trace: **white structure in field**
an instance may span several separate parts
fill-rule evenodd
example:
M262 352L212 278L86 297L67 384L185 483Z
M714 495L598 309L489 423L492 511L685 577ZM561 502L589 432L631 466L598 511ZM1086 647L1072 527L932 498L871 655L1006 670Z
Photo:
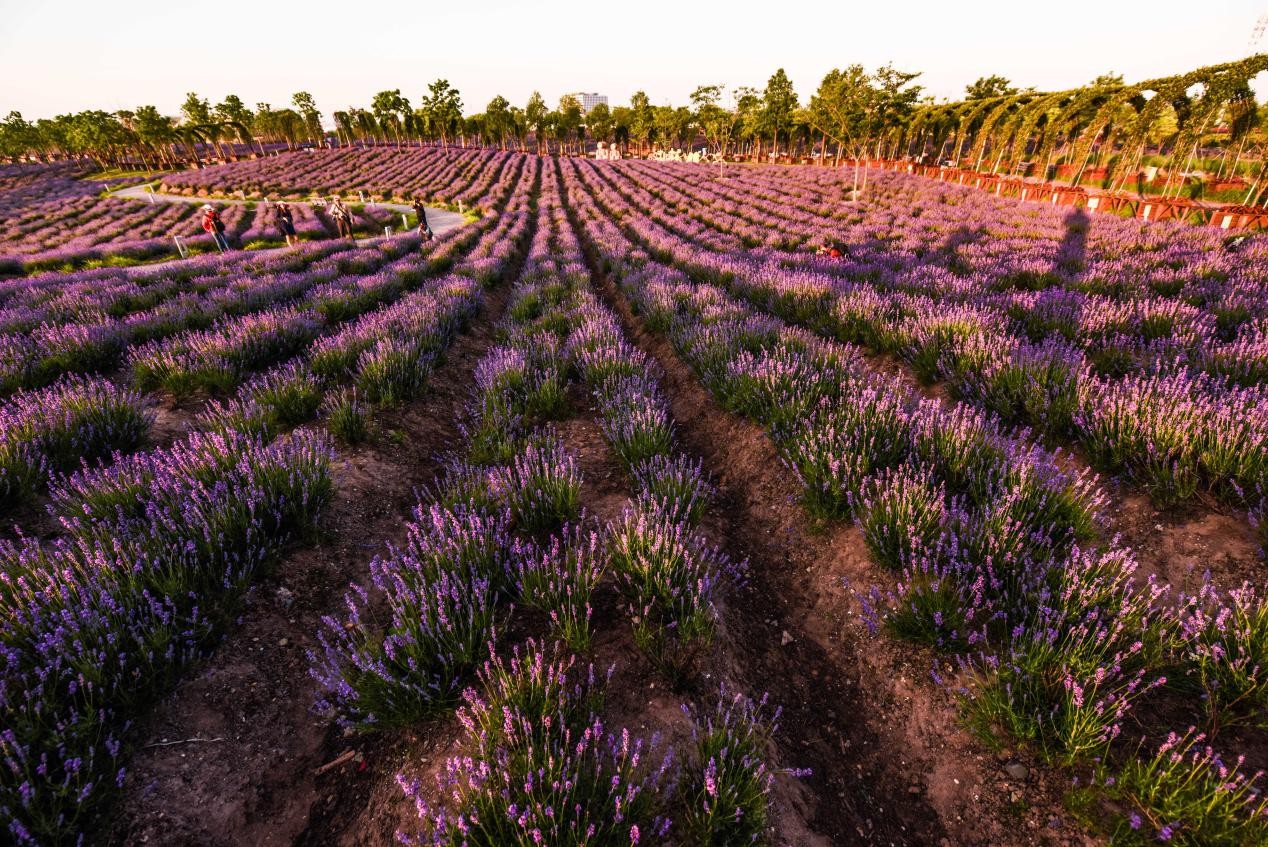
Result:
M563 95L566 97L572 97L580 104L583 114L588 114L593 107L601 103L607 105L608 101L607 96L596 93L577 92Z

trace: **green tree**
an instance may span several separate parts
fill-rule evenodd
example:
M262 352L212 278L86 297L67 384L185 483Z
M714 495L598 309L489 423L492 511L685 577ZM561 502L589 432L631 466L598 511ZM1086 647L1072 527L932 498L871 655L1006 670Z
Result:
M614 127L611 111L607 103L597 103L586 116L586 126L592 137L597 141L607 142L611 139Z
M612 131L615 145L628 144L631 139L631 128L633 116L633 110L627 106L615 106L611 110Z
M527 149L526 144L528 128L528 124L525 113L525 110L517 106L511 106L508 111L508 121L513 138L515 139L521 152L526 152Z
M555 133L561 144L568 148L572 143L577 142L584 123L584 119L580 104L576 98L570 95L564 95L560 100L556 114Z
M736 125L735 133L741 144L741 151L745 156L753 153L752 148L754 141L758 141L759 149L755 155L760 158L760 141L762 101L761 95L755 88L748 86L740 86L734 90Z
M790 135L794 122L794 115L799 106L799 100L791 82L783 68L779 68L769 79L762 96L760 124L763 135L769 135L772 140L772 150L777 156L779 149L779 139L781 135Z
M391 134L399 146L407 117L413 114L408 100L402 96L400 89L380 91L372 99L371 108L380 129L384 134L383 140L387 141L387 134Z
M546 118L550 110L539 92L534 91L527 102L524 111L525 120L529 129L533 132L538 153L542 153L542 145L546 129Z
M806 113L809 124L826 138L834 139L838 148L838 161L841 148L845 148L855 164L855 199L860 195L859 182L861 163L870 154L873 143L879 146L887 134L905 125L919 99L921 88L910 84L920 74L898 71L888 64L871 76L858 64L843 69L834 69L825 76ZM862 190L866 190L866 172L863 172Z
M462 101L459 91L444 79L438 79L428 86L428 92L422 97L422 109L426 114L432 132L439 134L442 144L447 145L451 135L463 133L462 118Z
M218 138L236 137L238 142L249 146L253 141L249 129L254 119L254 114L237 95L229 94L214 109L213 118L215 126L214 135Z
M691 132L695 123L695 115L689 107L652 106L656 142L666 148L672 147L685 148L689 145Z
M207 125L212 123L211 109L208 100L199 97L195 92L189 92L182 105L181 112L185 123L193 125Z
M724 85L704 85L696 88L689 97L695 109L694 120L704 133L707 143L716 150L720 157L725 156L725 150L735 126L735 115L720 104L725 90Z
M304 122L308 140L315 142L320 141L323 135L321 123L321 115L316 106L313 96L305 91L299 91L292 96L292 104L300 115Z
M981 77L966 87L966 99L972 101L1014 95L1018 93L1018 89L1013 87L1010 80L1000 75L990 75L992 76Z
M0 156L13 161L28 155L44 157L43 141L36 126L26 121L18 111L10 111L0 126Z
M506 139L514 135L514 127L509 100L499 95L493 98L486 107L484 125L491 141L498 144L502 149L506 149Z
M645 150L656 131L656 122L655 111L650 102L648 95L642 91L637 91L631 98L629 132L631 138L638 143L641 151Z
M174 166L175 162L171 154L171 146L177 139L172 120L158 111L154 105L137 106L132 119L132 126L141 144L153 150L165 166Z
M225 97L223 101L215 107L215 117L219 120L225 122L236 122L249 125L253 118L253 113L237 95L230 94Z
M1112 72L1108 72L1099 76L1090 83L1090 87L1107 88L1115 88L1124 86L1124 77L1120 74L1116 74Z

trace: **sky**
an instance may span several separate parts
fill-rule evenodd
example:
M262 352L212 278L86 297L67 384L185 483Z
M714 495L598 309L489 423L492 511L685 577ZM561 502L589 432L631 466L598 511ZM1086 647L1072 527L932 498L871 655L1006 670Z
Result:
M506 2L268 0L264 1L0 0L0 115L18 109L28 120L91 107L112 110L150 104L175 115L186 92L195 91L214 102L233 92L249 104L287 105L294 91L309 90L324 113L368 103L376 91L398 88L416 106L429 81L444 77L460 90L467 113L478 112L497 93L521 106L536 89L552 104L569 91L599 91L615 106L641 88L656 103L684 104L696 85L717 83L761 87L776 68L785 67L804 103L828 70L859 62L870 69L888 62L903 70L921 71L926 94L958 100L965 85L983 75L1001 74L1017 85L1052 91L1073 87L1111 70L1133 82L1245 57L1257 21L1268 14L1268 0L1155 0L1063 0L1059 4L1017 0L867 2L816 0L714 3L677 0ZM1261 100L1268 98L1268 73L1254 85ZM1266 35L1257 52L1268 52Z

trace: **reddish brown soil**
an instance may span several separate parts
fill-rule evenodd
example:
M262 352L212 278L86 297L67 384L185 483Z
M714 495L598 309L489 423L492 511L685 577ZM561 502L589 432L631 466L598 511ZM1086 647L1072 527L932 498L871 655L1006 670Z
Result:
M417 813L397 784L397 773L419 781L426 789L434 784L434 777L446 757L460 752L460 727L452 713L418 725L413 731L379 738L349 739L347 746L363 754L366 767L354 764L317 780L324 797L297 843L312 845L392 845L396 831L414 832L418 829ZM633 644L623 606L609 583L596 592L592 647L583 658L604 674L610 666L614 671L605 700L604 719L609 727L625 727L648 738L659 734L667 744L686 737L690 729L680 708L683 698L670 692L641 657ZM581 498L590 519L597 525L618 517L630 499L628 481L602 437L582 391L575 386L570 391L571 406L579 412L554 424L567 451L576 457L583 476ZM549 632L544 617L518 608L502 641L513 645Z
M334 470L336 496L322 519L318 544L292 550L250 593L239 623L209 659L151 714L137 734L139 750L133 758L110 838L118 844L287 844L300 835L322 797L323 781L313 775L316 768L339 755L348 745L330 721L311 712L317 689L310 675L306 651L315 647L321 616L339 612L348 583L368 576L368 562L387 542L399 540L416 499L413 489L434 479L444 452L457 435L458 414L468 398L474 364L492 339L492 324L505 304L505 293L494 296L469 331L455 342L421 402L380 416L380 432L369 445L341 451Z
M719 482L721 497L717 509L731 548L746 552L752 564L750 589L738 597L725 635L757 690L767 689L785 707L784 732L793 760L780 763L814 769L799 797L810 827L834 844L1084 844L1090 840L1068 821L1061 804L1062 785L1033 766L1025 780L1012 779L1003 770L1010 753L991 754L965 732L958 721L954 695L931 682L932 654L870 633L858 618L854 593L880 580L856 529L813 525L796 501L797 486L760 427L721 411L663 337L646 333L609 281L602 290L638 344L661 365L683 441L702 457ZM780 843L814 843L797 839Z

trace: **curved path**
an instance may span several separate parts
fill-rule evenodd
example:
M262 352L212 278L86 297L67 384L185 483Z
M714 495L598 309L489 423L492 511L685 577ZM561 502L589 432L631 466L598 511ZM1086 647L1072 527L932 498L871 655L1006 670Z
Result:
M213 203L223 205L254 205L264 201L197 197L146 191L146 185L137 185L120 189L109 194L113 197L149 202L153 196L154 202L196 204ZM452 211L427 206L426 211L428 222L434 234L439 236L464 224L466 220L463 215ZM380 202L373 205L401 213L412 213L413 207L403 204ZM306 201L287 201L296 203L307 202Z

